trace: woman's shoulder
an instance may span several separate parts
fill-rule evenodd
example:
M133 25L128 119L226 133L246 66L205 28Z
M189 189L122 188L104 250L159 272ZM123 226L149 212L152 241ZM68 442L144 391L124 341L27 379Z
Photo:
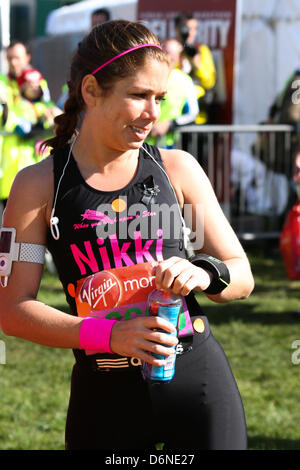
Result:
M34 243L44 243L47 223L49 216L49 211L53 198L53 182L52 157L48 157L40 162L24 168L18 172L13 183L6 206L4 213L4 224L7 226L12 226L16 228L21 236L25 236Z
M44 184L48 182L48 184L50 179L53 172L53 157L54 156L50 155L39 162L28 166L24 168L19 171L16 177L16 182L18 179L19 184L28 182L29 181L34 185L39 185L40 183Z
M161 157L165 167L172 172L184 171L182 172L197 171L201 171L201 167L197 160L194 156L187 152L183 150L177 149L160 149Z
M52 195L53 191L53 156L48 156L38 163L28 166L19 171L16 176L12 187L10 196L20 199L21 198L29 198L31 195L43 205Z
M203 170L196 159L192 155L185 151L177 149L160 149L162 161L166 172L176 192L179 203L182 206L187 196L191 191L195 191L196 187L199 194L199 189L203 184L205 177Z

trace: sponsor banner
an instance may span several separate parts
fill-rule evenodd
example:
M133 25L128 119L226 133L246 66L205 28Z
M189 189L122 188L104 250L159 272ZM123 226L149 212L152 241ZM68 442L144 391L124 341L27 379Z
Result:
M148 262L140 264L105 270L86 277L79 280L74 294L78 315L81 317L93 316L94 317L120 320L128 320L136 317L140 315L145 316L149 315L147 304L147 300L150 293L156 288L155 283L155 277L152 273L156 263ZM178 325L178 336L182 337L191 335L193 331L185 298L183 297L183 303ZM91 351L90 354L96 353Z

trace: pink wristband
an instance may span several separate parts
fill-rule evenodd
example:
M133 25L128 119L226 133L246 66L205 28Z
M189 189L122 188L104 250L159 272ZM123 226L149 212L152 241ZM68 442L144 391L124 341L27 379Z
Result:
M110 346L110 342L111 332L113 326L116 320L112 320L96 318L92 317L86 317L82 322L79 335L79 342L82 349L87 350L91 350L99 352L105 352L112 353Z

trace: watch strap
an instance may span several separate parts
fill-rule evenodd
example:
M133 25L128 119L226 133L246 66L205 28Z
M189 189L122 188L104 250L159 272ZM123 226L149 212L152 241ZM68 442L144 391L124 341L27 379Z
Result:
M203 254L199 254L191 257L189 260L191 263L208 271L212 273L213 278L208 288L203 291L208 294L217 294L223 291L230 283L230 274L228 268L225 263L220 260L209 255Z

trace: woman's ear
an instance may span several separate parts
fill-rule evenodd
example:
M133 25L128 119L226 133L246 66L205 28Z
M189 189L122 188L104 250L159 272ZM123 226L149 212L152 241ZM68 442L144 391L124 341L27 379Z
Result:
M86 105L92 107L96 105L96 99L100 97L101 93L99 85L96 79L93 75L86 75L83 79L82 81L81 88L82 97Z

